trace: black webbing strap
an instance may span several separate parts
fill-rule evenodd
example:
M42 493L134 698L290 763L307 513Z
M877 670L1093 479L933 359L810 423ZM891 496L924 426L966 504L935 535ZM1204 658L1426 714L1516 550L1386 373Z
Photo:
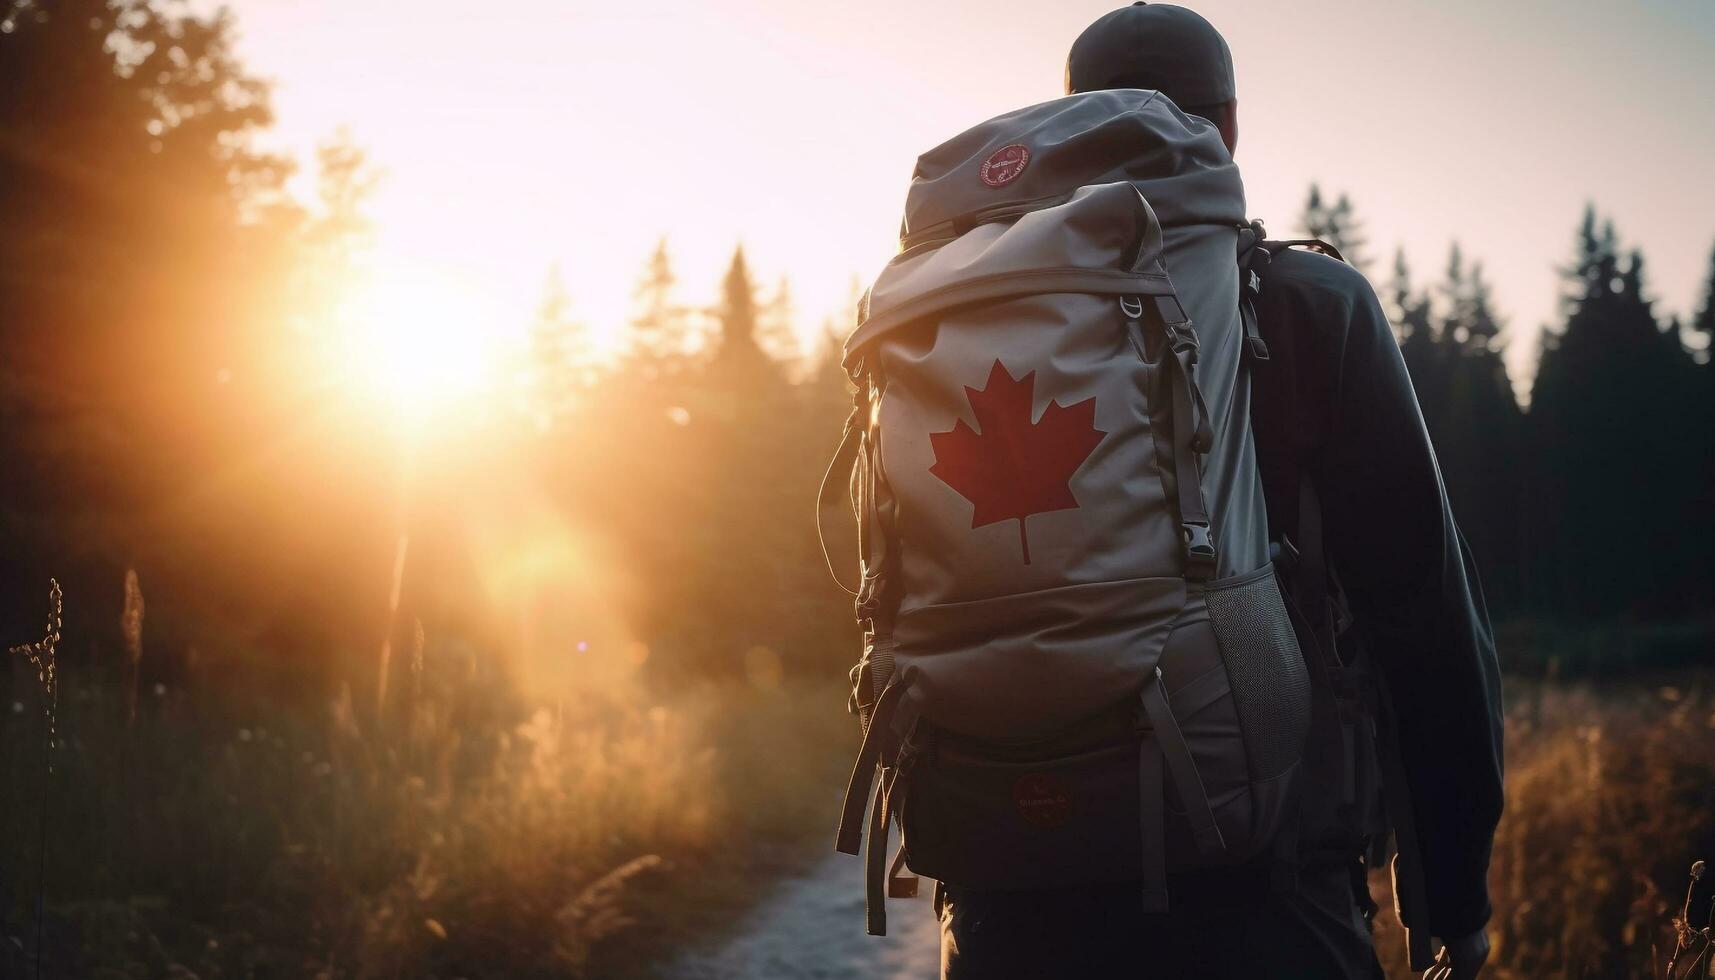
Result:
M878 698L873 708L848 785L837 832L836 848L839 852L858 855L862 834L861 827L866 800L874 783L884 744L887 738L904 686L898 682L888 686Z
M1207 453L1212 445L1212 430L1208 410L1195 380L1195 372L1199 344L1195 332L1176 296L1156 297L1170 354L1162 360L1168 370L1173 402L1172 441L1176 480L1176 488L1185 546L1185 578L1195 581L1206 581L1215 574L1217 553L1201 485L1200 455Z
M1157 744L1187 812L1195 841L1200 852L1211 857L1225 852L1224 840L1213 815L1210 803L1189 748L1166 699L1161 671L1157 668L1152 679L1144 685L1141 695L1142 704L1153 734L1153 741Z
M1261 336L1255 311L1255 302L1261 291L1261 278L1257 269L1268 264L1272 256L1260 240L1263 234L1260 222L1255 222L1251 227L1251 233L1248 239L1251 243L1248 248L1242 246L1244 258L1239 267L1240 283L1239 307L1245 342L1244 353L1252 362L1267 362L1270 357L1267 345Z
M1263 243L1271 253L1277 253L1288 248L1300 248L1326 255L1337 260L1344 262L1344 257L1336 247L1329 242L1319 239L1292 239L1288 240L1270 240Z
M896 770L884 770L883 778L877 781L874 797L870 812L869 826L864 855L865 873L865 913L867 934L874 936L886 936L886 917L884 880L886 876L886 848L890 817L890 789Z
M1139 787L1143 910L1147 913L1158 914L1169 912L1166 864L1165 815L1167 806L1163 776L1163 756L1158 735L1152 731L1139 745Z
M1216 702L1231 696L1231 684L1226 669L1218 665L1189 682L1183 684L1170 695L1169 702L1175 713L1192 717Z

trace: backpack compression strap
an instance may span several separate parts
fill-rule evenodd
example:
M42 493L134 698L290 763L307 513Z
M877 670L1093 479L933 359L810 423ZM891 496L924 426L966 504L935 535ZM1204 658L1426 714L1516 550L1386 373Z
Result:
M1168 912L1165 842L1165 819L1167 803L1164 793L1163 764L1172 777L1189 821L1198 850L1209 857L1224 853L1225 844L1191 752L1168 701L1160 667L1141 689L1140 702L1150 727L1149 737L1139 748L1140 824L1142 840L1143 911L1150 913Z
M1185 549L1185 578L1194 581L1206 581L1215 574L1217 554L1201 484L1200 456L1212 448L1212 431L1209 412L1194 378L1200 344L1192 325L1176 294L1154 297L1170 355L1162 360L1168 369L1172 400L1172 438L1176 489ZM1122 309L1135 330L1143 309L1141 299L1128 297L1122 300Z

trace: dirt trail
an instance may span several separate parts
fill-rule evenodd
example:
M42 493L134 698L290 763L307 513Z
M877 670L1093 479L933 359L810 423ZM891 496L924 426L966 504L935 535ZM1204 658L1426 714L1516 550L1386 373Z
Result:
M800 878L789 880L744 919L733 937L710 948L686 953L668 966L663 975L671 980L777 980L934 980L939 969L938 928L930 903L927 881L918 898L888 900L888 937L867 937L864 928L861 860L836 853Z

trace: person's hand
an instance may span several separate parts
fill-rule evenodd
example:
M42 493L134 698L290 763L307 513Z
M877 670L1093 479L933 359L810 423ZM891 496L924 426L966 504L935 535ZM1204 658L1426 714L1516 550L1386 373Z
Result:
M1479 930L1469 935L1445 942L1434 963L1423 975L1423 980L1476 980L1490 953L1490 946L1486 931Z

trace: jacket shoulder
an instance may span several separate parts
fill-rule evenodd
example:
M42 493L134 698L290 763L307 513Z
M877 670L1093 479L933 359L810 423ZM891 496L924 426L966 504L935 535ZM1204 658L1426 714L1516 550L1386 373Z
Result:
M1305 249L1293 248L1276 252L1259 272L1262 282L1261 306L1270 310L1295 331L1308 330L1319 336L1320 342L1338 350L1353 336L1362 336L1373 343L1383 337L1392 338L1392 331L1374 288L1361 272L1341 260Z
M1374 289L1363 274L1343 261L1303 248L1287 248L1275 253L1261 272L1264 282L1272 288L1292 292L1321 304L1334 303L1348 308L1374 299Z

